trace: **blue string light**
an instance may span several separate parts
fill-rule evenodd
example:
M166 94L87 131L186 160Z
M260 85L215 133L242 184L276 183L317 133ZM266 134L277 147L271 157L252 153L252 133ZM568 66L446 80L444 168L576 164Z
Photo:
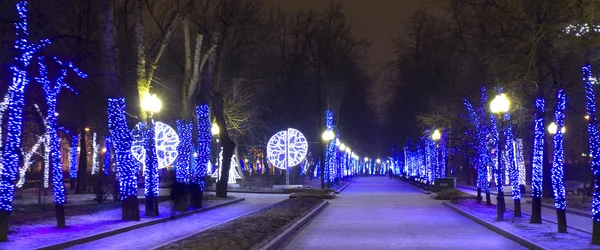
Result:
M554 136L554 149L553 164L551 173L555 202L555 208L559 210L566 210L566 196L564 184L564 163L563 134L562 129L564 125L566 102L566 95L563 89L559 89L557 96L557 104L555 112L555 117L557 128L556 134Z
M498 161L499 139L499 134L498 129L496 123L496 116L491 114L490 119L490 131L491 133L490 144L493 154L492 153L493 165L493 170L494 180L495 180L498 193L504 192L503 189L502 177L503 173L501 172L503 168L503 161Z
M600 221L600 193L598 192L600 183L598 183L600 172L600 146L599 142L600 138L598 134L597 124L596 107L593 85L597 80L592 75L591 67L588 63L582 69L586 99L586 109L588 117L588 127L589 157L591 157L590 166L594 176L594 190L591 210L592 214L592 218L596 221Z
M109 135L106 135L104 139L104 145L105 151L104 149L103 171L105 176L109 176L110 175L111 159L111 140Z
M537 98L535 103L536 109L536 116L534 122L534 140L532 166L532 180L531 184L533 197L542 197L543 166L544 127L543 126L544 122L544 118L543 116L545 107L544 106L544 98Z
M142 133L146 133L146 148L145 146L146 153L146 157L144 165L144 169L145 195L147 197L151 196L157 198L159 193L159 189L158 186L159 182L158 163L158 159L156 154L155 131L153 123L148 129L144 129ZM154 121L152 120L149 122L154 123Z
M108 117L108 126L114 146L114 150L117 167L117 171L119 183L119 189L121 196L121 200L125 200L128 196L133 196L137 197L138 185L137 187L139 167L131 152L132 136L127 126L127 123L125 115L125 98L109 98L107 111Z
M177 130L179 135L180 141L178 150L179 152L177 160L175 169L176 173L176 181L185 184L189 184L190 172L191 153L192 145L192 134L193 124L191 121L186 124L185 120L177 120Z
M512 186L512 192L513 200L521 200L521 194L519 184L519 170L516 164L515 151L515 145L514 138L512 130L512 125L511 127L510 123L505 127L504 132L506 140L505 149L507 153L507 161L509 170L510 182ZM510 114L506 113L504 116L505 121L510 121Z
M73 135L72 138L71 142L70 155L70 168L69 166L70 178L73 178L71 179L77 178L78 165L78 156L79 150L78 152L79 144L79 135Z
M339 137L338 133L335 133L336 137L328 143L326 151L325 164L325 170L324 172L325 176L325 180L330 183L334 181L336 176L335 173L335 157L336 151L335 140L338 139L339 141ZM326 126L327 130L334 131L335 129L333 118L333 112L326 109L325 116Z
M73 88L67 85L64 81L67 75L67 69L65 68L61 69L59 76L52 83L49 79L44 57L38 57L38 63L40 76L35 79L42 84L46 97L47 110L46 123L46 132L48 136L50 152L50 160L52 172L53 188L53 193L56 204L64 204L65 200L61 154L58 135L57 116L57 97L63 87L73 91ZM88 77L84 73L77 69L75 71L79 77L84 78ZM54 59L59 65L64 66L62 62L55 57ZM72 69L76 69L72 63L68 63L68 68Z
M16 38L14 44L14 48L20 53L15 57L16 63L10 67L12 74L12 81L8 89L8 97L7 134L5 143L2 152L2 163L0 167L0 210L5 211L12 211L12 203L14 196L16 175L18 171L21 146L22 124L22 116L24 104L24 91L29 82L27 75L27 69L34 54L50 43L48 39L41 40L38 44L29 41L29 37L27 16L27 1L19 1L16 5L19 21L15 22L16 34Z
M210 163L211 143L212 138L210 118L210 110L208 105L204 104L205 105L196 106L196 112L198 123L198 146L196 160L196 166L193 173L193 177L192 182L199 185L200 191L204 191L205 185L205 178L207 173L207 169Z

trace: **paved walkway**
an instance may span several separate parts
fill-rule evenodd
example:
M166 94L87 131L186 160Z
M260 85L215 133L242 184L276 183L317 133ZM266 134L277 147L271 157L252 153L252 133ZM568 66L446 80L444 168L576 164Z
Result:
M365 177L359 179L352 184L334 200L308 225L290 242L286 249L459 249L463 250L472 249L525 249L518 244L495 233L442 205L441 201L437 201L405 184L385 177Z
M575 214L570 213L566 213L567 221L567 225L574 228L591 233L593 225L591 215L591 211L589 216L583 216ZM556 210L542 206L542 217L543 219L557 223L557 219ZM531 198L522 197L521 202L521 211L524 213L531 214L532 208L532 204L527 203L527 201L531 201ZM511 195L505 195L506 208L512 210L514 206L513 200ZM466 193L477 195L476 191L468 188L460 187L460 186L456 188ZM491 193L492 199L492 204L496 204L497 200L495 194ZM485 203L485 193L483 193L483 199Z
M156 247L175 240L193 235L200 231L210 228L224 221L228 220L286 199L290 195L268 194L245 194L237 193L232 195L238 197L243 197L247 200L234 204L219 208L154 225L134 230L113 236L75 246L67 249L81 249L85 250L96 249L107 249L116 250L121 249L125 250L144 249L152 249Z

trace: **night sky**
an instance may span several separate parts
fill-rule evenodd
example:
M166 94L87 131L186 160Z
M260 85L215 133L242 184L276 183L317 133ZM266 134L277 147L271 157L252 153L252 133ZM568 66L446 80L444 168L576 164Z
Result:
M287 11L308 10L320 11L332 2L342 4L346 18L353 28L354 33L358 38L367 40L371 43L366 52L368 57L366 67L373 81L369 89L370 94L365 96L368 102L376 104L366 108L376 107L383 108L384 121L374 116L376 128L369 129L362 126L359 131L364 135L360 135L360 142L375 147L371 154L387 154L391 150L391 146L405 143L405 139L410 136L414 137L419 131L415 117L417 110L410 108L414 100L427 93L417 89L399 89L395 87L389 78L392 71L389 65L396 59L393 50L393 44L391 39L405 32L403 21L417 10L426 8L430 10L439 11L430 0L338 0L334 1L316 0L264 0L266 3Z

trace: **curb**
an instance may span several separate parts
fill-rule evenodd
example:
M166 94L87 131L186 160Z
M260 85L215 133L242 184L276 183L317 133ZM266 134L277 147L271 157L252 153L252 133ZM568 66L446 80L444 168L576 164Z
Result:
M283 192L275 192L271 191L259 192L245 191L231 190L227 190L228 193L239 193L256 194L287 194ZM204 190L207 192L216 192L216 190Z
M394 180L397 180L399 182L406 184L406 185L411 187L417 190L422 193L426 194L430 194L433 192L429 191L426 191L415 186L414 186L411 184L402 180L396 179Z
M338 194L340 193L345 189L351 184L359 178L361 177L358 177L354 179L339 189L334 190L335 193Z
M112 230L99 233L55 244L48 245L36 248L34 248L40 250L45 249L62 249L85 243L97 240L115 235L137 229L161 223L167 221L180 218L191 215L196 213L203 212L240 202L246 199L244 198L239 198L237 199L222 203L211 206L189 211L176 215L153 220L119 228Z
M169 241L165 243L150 249L151 250L159 249L160 248L168 245L185 239L204 232L212 229L219 226L223 225L232 221L248 215L254 213L263 209L267 207L262 207L264 208L259 208L248 212L230 219L216 224L203 230L196 232L192 233L192 234L181 237L174 240ZM271 206L266 206L269 207Z
M304 216L299 220L290 226L284 231L261 247L260 250L273 250L280 249L294 237L296 233L311 221L318 214L323 210L325 206L329 204L328 200L323 202Z
M477 191L477 188L473 186L457 184L456 186L458 189L458 187L471 190L473 191ZM521 197L526 198L530 198L532 197L531 194L521 194ZM504 192L505 197L512 196L512 193L510 192ZM490 194L495 195L497 195L497 191L491 191ZM482 194L485 193L482 189Z
M527 239L521 237L508 231L479 218L478 217L467 212L448 202L443 202L444 205L464 216L489 229L526 247L530 249L537 249L541 250L545 249L545 248Z

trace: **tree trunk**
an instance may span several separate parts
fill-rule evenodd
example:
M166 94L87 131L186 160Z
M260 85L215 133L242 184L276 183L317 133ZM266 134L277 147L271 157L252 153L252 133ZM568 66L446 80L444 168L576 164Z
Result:
M221 93L215 93L212 99L212 108L217 124L221 128L220 137L222 143L223 151L223 157L221 169L221 174L216 186L217 186L216 195L218 197L227 197L227 193L229 173L232 155L233 155L236 144L233 142L229 136L226 125L223 110L223 98Z
M82 194L86 192L87 188L86 180L87 174L87 132L84 132L80 142L81 146L80 147L79 162L77 172L78 170L77 177L77 186L76 193L78 194ZM83 131L85 131L85 124L82 128Z

